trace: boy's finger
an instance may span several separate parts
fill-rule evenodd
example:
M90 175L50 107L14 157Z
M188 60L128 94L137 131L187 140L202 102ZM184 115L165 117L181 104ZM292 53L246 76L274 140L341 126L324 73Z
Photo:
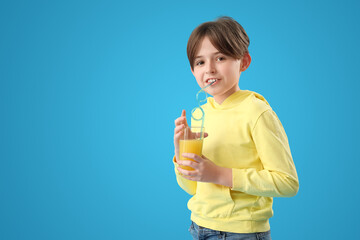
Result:
M202 162L203 160L199 155L192 153L183 153L182 156L188 158L195 160L197 162Z
M181 175L186 176L193 176L195 172L194 170L187 170L180 168L182 167L177 167L177 168Z
M185 129L185 125L183 124L180 125L176 127L175 126L174 133L176 134L180 132L184 127Z
M196 138L200 137L200 134L202 133L199 132L197 133L195 133L195 137L198 137ZM204 132L204 137L203 135L204 138L208 137L208 133Z
M197 169L197 167L198 163L193 161L187 160L180 160L182 161L178 161L178 163L179 165L193 167L191 168Z
M177 126L184 123L185 125L186 123L186 117L180 117L176 119L175 122L175 126Z
M180 132L174 133L174 141L177 142L181 139L181 137L183 134L182 130L178 131Z

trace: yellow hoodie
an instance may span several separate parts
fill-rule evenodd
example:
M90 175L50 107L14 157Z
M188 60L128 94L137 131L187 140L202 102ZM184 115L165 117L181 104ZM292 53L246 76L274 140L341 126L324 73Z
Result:
M202 106L205 112L205 131L210 135L204 140L203 155L219 166L232 168L233 182L233 187L231 188L211 183L197 182L188 180L182 177L175 167L175 172L179 186L192 196L188 203L188 208L192 211L191 220L201 226L215 230L239 233L264 232L270 230L269 219L273 214L272 205L273 197L290 197L296 195L299 187L298 178L291 154L286 134L280 121L267 102L260 94L245 90L239 90L226 99L221 105L216 103L213 98L208 98L208 102ZM192 121L192 126L201 124ZM177 165L174 157L174 164Z

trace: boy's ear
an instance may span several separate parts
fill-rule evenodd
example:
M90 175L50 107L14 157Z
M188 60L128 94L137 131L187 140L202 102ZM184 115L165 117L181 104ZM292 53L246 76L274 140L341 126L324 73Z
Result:
M191 66L190 65L190 69L193 75L194 75L194 72Z
M240 68L240 72L242 72L246 70L249 66L251 62L251 55L250 57L249 53L245 53L241 60Z

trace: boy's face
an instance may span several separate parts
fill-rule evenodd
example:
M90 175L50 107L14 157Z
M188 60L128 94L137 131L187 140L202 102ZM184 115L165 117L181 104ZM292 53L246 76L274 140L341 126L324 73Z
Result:
M205 37L200 45L199 49L196 55L194 63L194 68L192 72L197 81L198 84L201 88L211 83L208 81L216 78L216 82L206 89L206 92L212 95L217 103L221 104L224 100L232 94L240 89L238 85L239 80L241 73L241 60L230 57L221 53L213 46L208 37Z

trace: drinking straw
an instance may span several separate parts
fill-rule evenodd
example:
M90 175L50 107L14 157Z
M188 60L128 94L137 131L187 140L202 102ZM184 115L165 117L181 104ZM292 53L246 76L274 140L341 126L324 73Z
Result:
M201 89L196 95L196 99L198 103L198 107L195 107L191 112L191 118L195 121L202 121L201 123L200 136L202 140L204 132L203 134L204 123L205 113L201 106L201 103L205 103L207 101L207 97L208 95L204 90L216 82L213 82L209 84L202 88ZM200 109L202 114L200 118L196 118L193 113L198 109ZM200 100L199 98L199 94L202 93L203 91L206 95L205 99Z

